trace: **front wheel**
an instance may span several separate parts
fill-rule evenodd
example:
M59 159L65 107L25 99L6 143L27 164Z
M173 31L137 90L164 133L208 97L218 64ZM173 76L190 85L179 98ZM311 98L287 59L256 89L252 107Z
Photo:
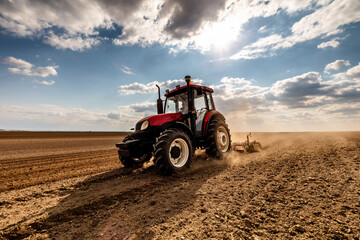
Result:
M151 152L147 153L145 153L141 156L126 156L128 157L121 156L119 155L120 162L124 165L125 168L139 167L142 166L143 163L150 160L152 156ZM132 135L129 135L125 137L122 142L126 142L133 139L131 136Z
M150 160L152 156L150 153L146 153L141 157L137 158L133 157L120 157L120 161L124 166L125 168L138 167L142 165L145 162Z
M208 129L207 138L207 146L206 153L211 156L218 158L222 158L224 153L230 151L231 145L231 137L230 132L227 125L223 120L215 119L210 124Z
M189 168L192 158L192 154L193 150L189 136L182 131L178 129L168 129L161 133L157 139L154 145L154 162L161 174L166 175L170 175L173 173L181 172L187 168Z

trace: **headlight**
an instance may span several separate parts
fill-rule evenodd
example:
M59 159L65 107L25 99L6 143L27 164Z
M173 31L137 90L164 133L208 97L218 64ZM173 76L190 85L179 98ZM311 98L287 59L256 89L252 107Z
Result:
M149 122L150 121L146 120L141 124L141 126L140 130L144 130L148 128L149 124Z

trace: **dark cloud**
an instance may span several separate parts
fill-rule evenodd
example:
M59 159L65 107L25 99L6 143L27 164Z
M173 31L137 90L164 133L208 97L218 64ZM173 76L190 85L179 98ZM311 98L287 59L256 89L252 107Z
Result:
M180 39L189 37L195 34L201 27L204 22L211 21L217 21L219 12L225 9L225 5L226 1L222 0L199 0L195 1L191 0L169 0L164 3L159 14L160 17L169 17L168 23L164 30L171 35L174 39Z
M109 119L118 120L120 119L120 115L116 113L111 113L107 114L107 116Z
M360 113L360 108L356 108L356 107L354 108L342 108L334 110L329 110L328 113L333 114L339 114L348 116L349 115L356 115Z
M360 91L356 88L347 88L349 89L344 89L340 90L331 96L337 99L337 101L346 102L360 102Z
M337 81L333 80L327 81L323 81L321 75L317 72L309 72L301 75L286 79L277 81L270 87L261 87L253 84L253 82L239 78L223 78L220 84L211 86L215 91L213 95L215 100L215 104L218 109L225 114L245 114L266 114L276 109L294 109L294 111L311 111L311 109L321 110L327 112L327 108L332 105L338 105L347 106L360 103L360 82L357 78L360 64L344 73L332 75L342 79ZM124 94L132 94L136 93L147 94L156 92L155 84L160 85L163 90L167 88L172 89L175 85L184 83L182 79L178 80L169 80L165 82L152 82L147 84L135 83L128 85L123 85L118 88L119 93ZM141 112L150 111L155 112L156 108L155 102L151 103L135 104L130 106L130 109L135 112ZM197 80L201 84L203 80Z
M357 80L356 67L355 68L350 69L345 73L341 73L341 76L345 80L337 81L323 81L318 72L312 72L306 73L302 75L287 79L278 81L274 83L269 92L265 94L266 100L275 101L290 108L313 108L328 104L333 104L356 103L360 102L360 92L359 90L360 84Z
M119 31L119 26L126 26L132 23L134 19L138 18L139 13L142 9L143 0L104 0L82 1L65 0L57 1L38 0L24 1L6 1L0 1L0 27L4 28L6 31L22 37L27 36L33 36L42 37L45 43L60 49L64 49L68 48L75 51L81 51L99 44L103 39L99 37L100 30L111 30L116 31L115 37L123 33L122 28ZM132 33L129 29L126 36Z
M321 96L328 95L333 91L328 88L328 84L321 82L321 76L316 72L310 72L302 75L287 79L278 81L274 83L270 90L266 95L266 99L273 100L293 108L306 107L308 106L305 102L317 96Z
M97 0L96 2L101 6L102 10L105 10L116 22L120 22L124 21L124 18L127 18L137 13L141 6L144 1L145 0Z

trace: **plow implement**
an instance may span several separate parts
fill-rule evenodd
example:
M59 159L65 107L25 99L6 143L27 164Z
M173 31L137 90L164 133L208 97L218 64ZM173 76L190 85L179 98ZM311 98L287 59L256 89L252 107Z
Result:
M231 147L232 150L237 151L243 153L248 153L257 152L261 151L262 148L260 143L254 140L255 141L250 141L251 135L251 133L250 133L248 134L247 135L247 140L243 142L238 143L236 142L233 143Z

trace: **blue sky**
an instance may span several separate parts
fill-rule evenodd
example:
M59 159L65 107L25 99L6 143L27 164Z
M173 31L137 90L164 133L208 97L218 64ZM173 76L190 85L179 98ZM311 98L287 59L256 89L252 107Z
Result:
M232 131L323 131L360 130L360 2L356 0L244 1L203 0L194 2L189 0L147 1L84 1L41 1L14 1L0 2L0 129L47 130L121 131L129 129L142 117L156 113L156 84L160 84L164 93L166 88L172 88L178 84L184 84L183 77L190 74L195 82L213 87L217 107L227 118Z

